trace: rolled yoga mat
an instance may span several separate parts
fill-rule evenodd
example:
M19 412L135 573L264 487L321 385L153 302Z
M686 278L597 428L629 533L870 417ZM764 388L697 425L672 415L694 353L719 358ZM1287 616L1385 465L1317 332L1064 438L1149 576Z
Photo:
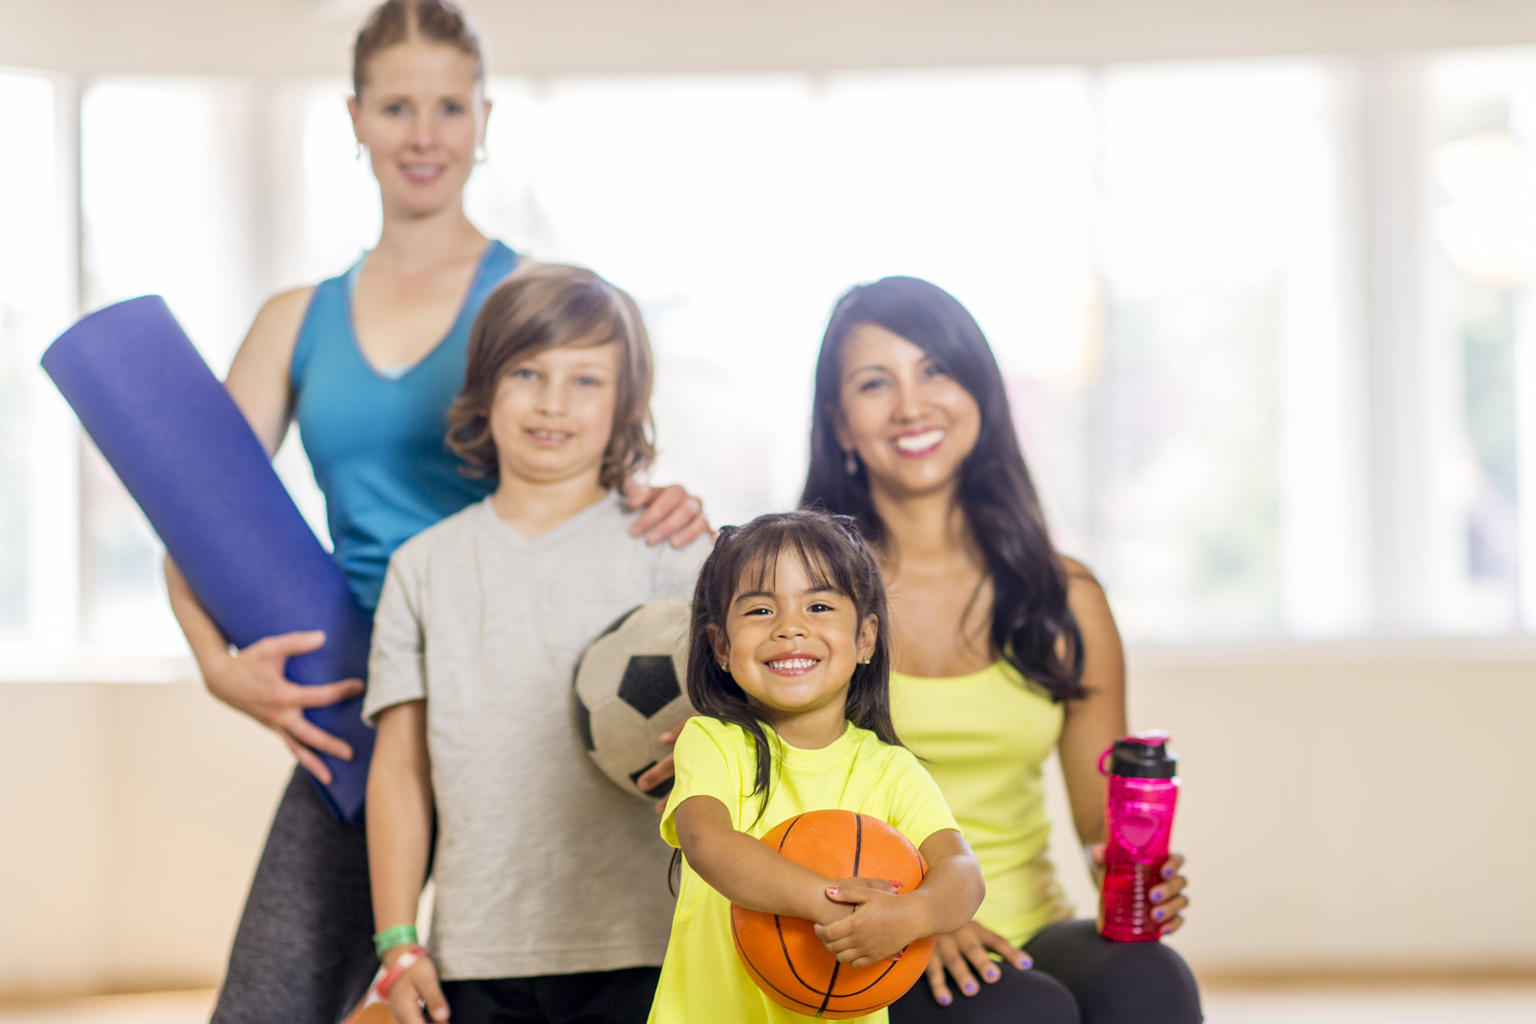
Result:
M324 630L327 639L322 649L287 661L287 678L306 686L365 676L372 618L356 603L343 573L315 536L273 469L267 453L221 382L215 377L159 296L145 296L113 305L86 316L57 339L44 354L41 363L149 521L198 598L230 643L243 647L266 636L301 630ZM361 720L361 697L304 712L315 725L348 741L355 754L351 763L321 754L334 777L329 787L313 781L335 817L348 821L361 820L374 731Z

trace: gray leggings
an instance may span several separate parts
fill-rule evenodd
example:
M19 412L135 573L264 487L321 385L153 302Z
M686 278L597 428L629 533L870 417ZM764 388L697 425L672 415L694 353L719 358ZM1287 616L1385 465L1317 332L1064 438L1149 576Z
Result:
M278 808L244 908L212 1020L213 1024L335 1024L360 1000L378 965L371 941L373 925L364 827L336 821L325 808L304 769L296 768Z

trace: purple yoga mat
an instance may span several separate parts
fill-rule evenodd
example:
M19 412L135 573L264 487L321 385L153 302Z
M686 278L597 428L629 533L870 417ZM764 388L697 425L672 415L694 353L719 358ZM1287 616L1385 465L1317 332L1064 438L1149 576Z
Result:
M298 630L324 630L327 642L320 650L288 660L287 676L297 684L316 685L365 675L372 619L355 601L343 573L312 532L273 469L264 448L219 380L215 377L159 296L146 296L118 303L86 316L57 339L44 354L41 363L149 521L204 607L231 643L242 647L264 637ZM348 741L355 754L350 763L321 754L335 780L328 786L315 783L333 814L346 821L361 821L374 731L361 720L361 697L305 713L315 725Z

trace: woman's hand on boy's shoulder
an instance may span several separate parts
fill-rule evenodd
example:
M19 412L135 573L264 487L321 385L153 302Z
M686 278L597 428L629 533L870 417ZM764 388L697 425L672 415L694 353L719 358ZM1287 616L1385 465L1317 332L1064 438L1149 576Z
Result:
M707 535L713 538L713 532L703 512L702 502L677 484L657 487L633 483L624 491L624 501L631 508L640 510L640 514L630 528L630 535L643 538L652 546L668 540L674 548L682 548L701 536Z

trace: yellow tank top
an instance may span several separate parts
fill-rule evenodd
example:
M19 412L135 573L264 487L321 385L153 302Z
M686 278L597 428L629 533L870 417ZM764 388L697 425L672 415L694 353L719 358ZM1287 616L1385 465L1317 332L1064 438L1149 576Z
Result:
M891 702L895 727L902 742L920 757L942 791L963 833L977 855L988 891L974 919L1020 946L1045 926L1072 916L1072 908L1058 884L1048 853L1050 826L1042 779L1043 764L1059 740L1064 717L1063 707L1025 679L1006 661L1000 660L978 672L956 677L916 677L893 671L891 678Z

